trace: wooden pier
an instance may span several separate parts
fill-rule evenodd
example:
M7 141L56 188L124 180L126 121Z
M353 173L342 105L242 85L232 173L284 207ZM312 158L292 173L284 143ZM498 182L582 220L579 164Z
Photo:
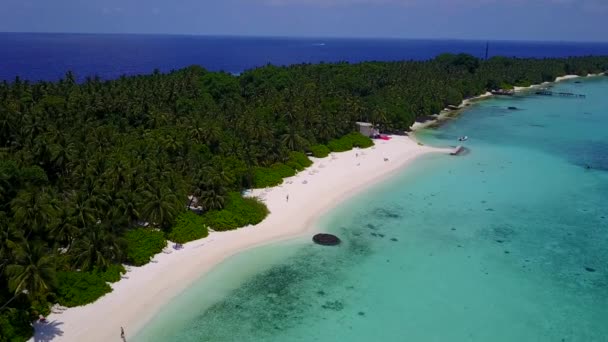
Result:
M455 156L461 154L463 151L464 153L465 148L464 147L460 145L461 146L458 146L449 154Z
M534 93L538 95L549 96L571 97L576 98L586 98L586 95L582 94L578 94L566 92L555 92L547 90L539 90Z

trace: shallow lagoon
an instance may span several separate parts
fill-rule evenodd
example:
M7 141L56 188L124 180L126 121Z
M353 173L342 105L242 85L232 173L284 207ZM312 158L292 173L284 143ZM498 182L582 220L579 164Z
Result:
M470 110L436 130L419 133L420 140L436 146L457 145L457 136L468 135L469 155L458 157L439 155L425 156L399 175L346 202L321 219L318 225L341 236L344 243L336 248L316 246L307 238L250 250L227 260L166 306L134 340L139 341L582 341L608 341L608 164L608 77L585 80L580 85L573 81L557 84L556 90L587 94L585 100L534 96L487 100L474 105ZM520 110L506 110L513 105Z

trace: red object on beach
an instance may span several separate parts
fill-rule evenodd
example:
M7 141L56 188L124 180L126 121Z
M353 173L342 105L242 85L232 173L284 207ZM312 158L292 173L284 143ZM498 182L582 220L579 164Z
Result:
M389 140L392 139L388 136L384 135L380 135L380 139L385 140Z

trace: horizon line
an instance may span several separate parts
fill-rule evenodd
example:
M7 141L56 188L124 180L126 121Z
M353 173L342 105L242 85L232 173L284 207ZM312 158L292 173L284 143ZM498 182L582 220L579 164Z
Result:
M295 35L291 36L285 35L266 35L262 34L258 35L240 34L214 34L192 33L162 33L140 32L73 32L51 31L0 31L0 34L45 34L68 35L131 35L154 36L175 36L198 37L221 38L251 38L274 39L304 39L355 40L407 40L448 41L468 41L491 42L523 42L546 43L585 43L608 44L608 40L603 41L599 40L564 40L548 39L544 40L532 39L509 39L487 38L465 38L443 37L420 37L416 38L408 37L372 36L320 36Z

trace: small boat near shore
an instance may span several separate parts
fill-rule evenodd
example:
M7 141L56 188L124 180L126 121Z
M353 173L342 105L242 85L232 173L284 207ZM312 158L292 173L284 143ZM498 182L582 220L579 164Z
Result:
M458 141L464 141L468 140L468 136L462 136L458 138Z

